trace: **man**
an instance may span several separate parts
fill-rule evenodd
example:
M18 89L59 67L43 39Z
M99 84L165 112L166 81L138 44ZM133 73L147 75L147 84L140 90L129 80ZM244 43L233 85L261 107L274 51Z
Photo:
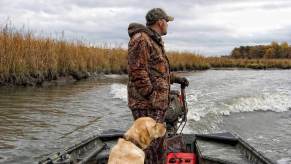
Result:
M146 26L136 23L131 23L128 28L130 39L128 46L128 73L129 77L128 88L128 105L132 112L134 119L147 116L153 118L158 122L163 123L165 114L170 102L169 101L170 84L175 83L180 83L181 85L188 86L188 80L183 77L178 77L171 73L170 72L170 67L168 59L165 52L163 41L161 37L167 34L168 22L174 20L174 18L166 14L165 11L160 8L153 8L146 15ZM153 141L149 148L145 150L146 158L145 163L150 164L156 164L162 161L160 158L162 149L162 143L163 139L158 139Z

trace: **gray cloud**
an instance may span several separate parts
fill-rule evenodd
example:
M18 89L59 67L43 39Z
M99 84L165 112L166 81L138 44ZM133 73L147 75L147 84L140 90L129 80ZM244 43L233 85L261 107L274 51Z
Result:
M135 0L108 0L104 1L98 0L29 0L25 1L21 0L0 0L0 25L7 23L7 18L9 18L14 26L19 28L24 26L43 35L47 35L57 37L64 30L66 39L75 39L84 40L93 44L110 43L114 45L122 44L125 48L128 42L127 27L130 22L136 22L145 23L145 15L148 10L154 7L162 7L171 15L175 16L175 21L169 23L169 33L164 39L168 50L190 51L197 52L207 55L223 55L227 54L236 46L244 45L265 44L269 43L274 40L291 42L290 33L291 35L291 2L288 0L196 0L173 1L163 0L158 1L150 0L139 1Z

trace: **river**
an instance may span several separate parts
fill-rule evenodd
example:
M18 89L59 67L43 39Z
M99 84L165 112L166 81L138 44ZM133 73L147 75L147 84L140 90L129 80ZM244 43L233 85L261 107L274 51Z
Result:
M84 139L108 129L127 129L132 121L131 114L127 106L126 76L110 75L100 79L95 79L81 81L71 84L60 86L51 86L40 88L23 87L5 88L0 88L0 163L36 163L41 158L50 153L60 150ZM190 86L186 89L187 94L189 111L188 122L184 132L205 133L230 131L240 136L272 160L280 164L291 163L291 70L209 70L196 72L181 73L190 80ZM172 89L177 89L178 85L174 85Z

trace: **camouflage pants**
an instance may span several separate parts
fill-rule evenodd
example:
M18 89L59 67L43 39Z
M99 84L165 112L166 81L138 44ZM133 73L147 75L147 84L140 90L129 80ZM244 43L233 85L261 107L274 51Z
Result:
M163 144L165 137L161 137L152 141L148 148L147 148L144 150L145 154L145 164L162 164L163 162ZM150 117L160 123L163 123L164 121L165 112L160 110L147 110L135 109L137 110L132 110L132 113L135 120L141 117Z

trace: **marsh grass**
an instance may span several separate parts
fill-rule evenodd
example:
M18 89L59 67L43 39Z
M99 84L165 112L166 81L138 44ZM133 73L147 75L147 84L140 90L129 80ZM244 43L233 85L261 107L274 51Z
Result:
M110 48L89 46L79 41L71 42L47 38L40 38L33 36L31 32L24 33L20 31L15 31L6 26L0 30L0 83L6 83L19 84L40 83L46 80L52 80L57 79L58 76L72 76L77 79L79 79L87 77L89 72L100 73L126 73L127 63L127 52L120 48Z
M90 73L103 73L107 74L114 73L127 73L127 50L120 48L112 48L104 46L91 46L80 41L67 41L49 38L39 37L34 36L32 32L26 32L14 30L14 29L7 26L0 28L0 85L4 85L8 84L15 85L36 85L46 81L54 80L62 76L71 76L75 79L79 80L90 76ZM284 69L291 68L291 60L285 59L238 59L219 57L206 57L196 54L188 52L169 52L168 55L172 71L177 71L202 70L214 67L236 67L260 69L273 68L282 68Z

